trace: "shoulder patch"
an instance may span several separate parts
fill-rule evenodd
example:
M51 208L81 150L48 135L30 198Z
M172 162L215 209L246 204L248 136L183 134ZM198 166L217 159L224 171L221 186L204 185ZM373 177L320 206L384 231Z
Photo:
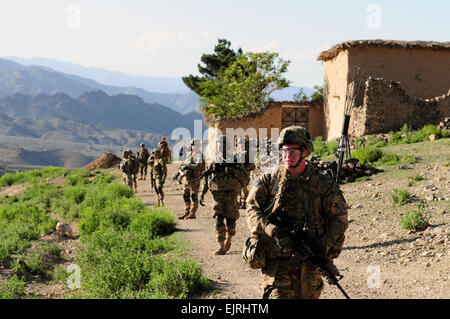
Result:
M253 181L253 185L255 186L259 186L262 182L261 178L257 177L259 178L257 178Z

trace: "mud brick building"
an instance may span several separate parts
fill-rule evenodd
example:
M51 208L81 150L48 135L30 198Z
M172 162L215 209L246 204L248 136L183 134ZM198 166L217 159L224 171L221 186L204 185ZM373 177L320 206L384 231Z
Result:
M324 62L324 138L328 140L338 137L341 133L346 89L351 80L352 73L355 67L359 67L366 76L367 80L364 90L356 100L356 106L353 110L350 126L350 134L357 136L368 134L381 133L400 129L406 123L414 128L429 124L437 124L450 114L450 42L403 41L383 40L357 40L342 42L319 54L318 60Z
M290 125L300 124L308 128L313 137L322 136L326 141L340 137L342 126L347 87L351 81L354 68L358 66L365 76L365 84L356 100L356 104L352 111L349 133L354 136L387 132L398 130L406 123L415 129L426 124L437 124L450 116L450 42L378 40L355 40L339 43L328 50L320 53L318 60L324 63L324 100L309 102L273 102L265 109L241 118L229 119L222 119L211 116L204 117L206 124L211 128L220 128L225 135L226 128L240 128L244 131L253 127L258 134L260 128L265 128L270 139L271 128L281 129ZM215 140L215 134L212 130L209 136L209 141Z

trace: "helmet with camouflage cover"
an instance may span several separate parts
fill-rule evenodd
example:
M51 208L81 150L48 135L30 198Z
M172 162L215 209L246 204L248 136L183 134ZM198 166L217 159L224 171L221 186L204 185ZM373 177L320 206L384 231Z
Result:
M282 130L278 139L278 142L280 149L283 145L288 144L292 145L297 144L309 151L309 153L313 152L314 148L310 132L305 128L301 126L289 126Z
M161 154L161 150L158 148L154 148L156 149L153 149L152 154L155 156L159 156L160 158Z
M128 150L123 150L122 153L122 157L124 157L128 154Z

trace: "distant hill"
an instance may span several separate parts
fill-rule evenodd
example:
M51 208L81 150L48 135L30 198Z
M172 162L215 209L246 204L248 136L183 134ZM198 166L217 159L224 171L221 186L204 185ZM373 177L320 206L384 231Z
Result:
M181 78L161 77L152 77L146 76L128 75L121 72L107 70L103 68L93 67L85 67L74 63L39 57L35 57L28 59L13 56L9 56L4 58L27 66L34 65L46 66L53 69L53 70L93 80L102 84L112 86L127 87L131 86L143 89L149 92L172 93L185 93L190 90L184 85Z
M22 66L45 67L47 71L53 71L63 72L65 77L76 82L73 89L73 93L67 86L67 82L64 81L65 89L54 90L50 92L46 89L36 93L36 86L33 87L35 92L25 91L24 89L18 90L8 90L9 94L3 95L1 91L2 84L0 80L0 98L18 92L26 94L44 93L51 94L58 92L66 93L72 97L76 97L87 90L83 91L83 87L89 87L89 90L97 89L101 90L110 95L114 95L122 93L138 95L146 102L153 102L167 106L183 114L186 114L193 111L199 111L199 98L197 94L189 90L184 84L180 78L156 77L152 77L128 75L121 72L111 71L102 68L86 67L72 63L45 58L35 57L28 59L10 56L5 58L11 61L18 63ZM315 91L307 87L292 86L275 92L270 96L277 101L288 101L293 99L293 95L303 88L306 95L310 95ZM0 59L0 79L1 77L1 69L2 59ZM33 73L38 72L34 68Z
M26 95L19 93L0 99L0 120L7 122L12 120L24 119L14 123L17 125L7 129L12 130L20 130L20 126L25 127L29 132L39 130L41 126L25 120L46 121L58 119L63 121L60 126L62 130L73 124L69 121L83 123L82 128L91 125L90 130L101 129L108 129L143 130L153 133L168 134L177 127L184 127L193 130L194 120L202 120L201 113L195 112L183 115L167 107L154 103L146 103L138 96L121 94L110 96L100 91L92 91L83 94L77 98L73 98L63 92L52 95L41 94L37 95ZM48 123L45 125L57 125ZM44 122L41 123L45 129ZM73 125L75 130L77 125Z
M47 166L61 166L69 169L82 167L90 163L94 158L87 157L81 154L67 150L59 149L48 151L34 151L26 150L19 147L11 149L1 149L0 156L0 160L2 163L18 165L21 164Z
M199 111L198 104L199 106L197 94L187 90L178 93L150 92L138 87L128 85L124 87L105 85L91 79L72 74L68 74L56 71L46 66L33 65L25 66L10 60L0 58L0 98L8 96L17 93L21 93L27 95L46 94L51 95L58 93L64 93L73 98L77 97L88 91L100 90L110 95L126 94L140 96L146 103L157 103L168 107L183 114L189 113L193 111Z

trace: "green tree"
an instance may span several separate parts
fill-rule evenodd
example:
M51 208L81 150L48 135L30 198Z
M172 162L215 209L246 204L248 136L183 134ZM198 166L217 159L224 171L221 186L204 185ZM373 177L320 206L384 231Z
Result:
M201 62L205 65L198 64L199 73L203 76L189 75L181 78L186 86L192 90L200 96L204 96L204 94L208 94L208 92L203 92L199 84L205 81L217 79L224 70L240 56L243 54L241 47L235 52L230 48L231 42L225 39L218 39L218 44L214 48L214 54L203 54L201 57Z
M318 99L323 99L323 86L316 85L313 87L315 90L311 95L309 98L304 92L304 88L300 88L298 92L293 95L293 100L296 101L301 102L310 101Z
M234 117L244 115L261 109L268 105L270 94L275 91L289 86L290 82L282 76L287 70L290 61L280 58L278 53L267 52L257 53L248 52L248 53L238 56L234 62L227 68L215 79L208 79L199 83L199 88L203 94L200 100L202 108L205 112L224 117Z

